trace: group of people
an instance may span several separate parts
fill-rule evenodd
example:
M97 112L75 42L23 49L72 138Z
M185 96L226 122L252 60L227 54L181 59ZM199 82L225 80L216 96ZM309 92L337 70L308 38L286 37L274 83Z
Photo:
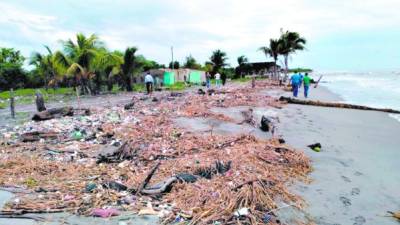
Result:
M308 75L308 73L305 73L304 77L301 73L295 72L291 77L290 81L291 83L293 94L294 97L298 97L298 92L302 85L304 88L304 97L307 98L308 98L309 88L311 82L311 78Z
M215 75L215 84L217 88L221 87L221 84L223 87L226 83L226 80L227 78L225 74L223 72L222 76L221 74L217 72ZM211 87L211 78L212 78L210 73L208 72L206 72L206 87L209 88Z

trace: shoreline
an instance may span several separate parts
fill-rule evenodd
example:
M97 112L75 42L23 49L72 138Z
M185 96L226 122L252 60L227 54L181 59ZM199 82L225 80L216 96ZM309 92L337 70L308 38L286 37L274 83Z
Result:
M400 177L398 173L400 166L396 161L400 156L400 152L397 148L400 144L397 135L400 131L400 122L393 123L394 118L389 117L388 113L346 109L341 109L296 105L287 105L282 111L282 117L278 130L289 145L302 150L311 158L314 170L309 176L313 181L309 184L297 184L293 187L295 192L304 198L308 205L304 214L287 210L281 210L280 216L288 219L294 215L296 219L303 218L313 218L317 224L399 224L396 220L389 217L383 217L377 215L385 215L386 211L397 211L400 207L400 194L397 190L400 185ZM327 101L338 100L342 99L323 86L312 90L310 99ZM315 152L305 146L318 142L323 146L321 152Z

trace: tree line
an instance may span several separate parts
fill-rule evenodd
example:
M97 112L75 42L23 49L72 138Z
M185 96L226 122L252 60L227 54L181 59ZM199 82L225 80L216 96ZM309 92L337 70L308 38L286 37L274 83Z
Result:
M11 48L0 48L0 90L8 90L11 88L29 88L43 87L47 88L68 87L73 87L77 88L84 94L96 94L104 90L111 91L116 84L121 90L132 91L133 78L139 75L145 70L165 68L165 65L160 64L155 61L147 59L142 55L137 54L138 49L135 47L127 47L125 51L111 51L105 47L105 44L94 34L87 36L79 32L74 39L69 39L61 42L62 50L53 51L45 45L46 53L34 52L29 58L25 58L19 51ZM185 68L203 70L214 74L218 72L223 74L228 77L235 77L235 68L231 68L227 62L228 58L225 52L220 50L216 50L211 53L210 60L202 64L198 63L194 57L190 55L186 57L185 61L182 65L177 61L171 62L167 67L176 69ZM271 39L268 47L259 48L264 52L266 56L274 59L276 64L279 55L284 56L286 72L288 68L288 56L298 50L303 50L306 42L298 33L286 31L279 39ZM240 56L237 60L239 65L236 70L242 68L248 63L248 59L244 56ZM24 69L24 63L29 64L32 69L28 70Z

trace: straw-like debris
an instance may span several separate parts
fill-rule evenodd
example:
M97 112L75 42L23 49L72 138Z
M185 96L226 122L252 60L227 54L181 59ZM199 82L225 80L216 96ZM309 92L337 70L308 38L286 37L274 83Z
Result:
M19 215L26 213L47 213L64 211L84 215L93 215L93 209L114 209L145 213L157 213L165 223L185 221L189 221L193 224L207 224L218 221L223 224L236 223L248 224L275 223L273 210L278 207L277 202L282 201L300 208L304 206L303 200L288 191L287 185L296 180L307 181L307 175L311 170L308 158L302 153L282 144L276 139L260 140L250 135L224 136L206 133L199 133L177 127L172 119L184 116L189 117L205 117L227 121L234 121L227 116L210 112L212 107L248 106L253 107L280 107L282 103L271 97L260 94L260 90L272 86L267 82L259 81L254 89L242 85L238 85L210 94L184 93L174 95L164 92L156 94L157 101L137 95L132 98L131 105L125 110L123 106L111 108L92 108L92 114L54 119L35 123L28 123L3 138L3 144L0 156L0 186L22 188L26 192L20 192L3 208L3 213ZM30 143L20 141L18 134L24 134L29 139ZM52 134L51 139L42 134ZM30 138L27 134L35 134L34 138Z

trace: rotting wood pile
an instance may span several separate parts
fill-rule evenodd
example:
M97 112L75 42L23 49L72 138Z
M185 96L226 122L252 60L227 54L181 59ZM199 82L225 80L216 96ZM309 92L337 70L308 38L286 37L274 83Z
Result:
M258 106L280 108L281 104L277 99L260 94L261 90L273 86L265 81L259 81L254 89L242 85L226 88L222 94L206 95L199 95L195 92L175 95L165 92L155 94L159 101L155 102L138 94L132 98L133 106L125 110L124 106L109 108L93 108L90 115L66 117L45 121L28 123L9 133L3 135L0 158L0 182L2 189L14 191L16 195L14 199L7 203L2 212L7 215L31 213L67 211L79 215L97 215L98 209L138 212L140 214L156 214L166 223L189 221L193 224L209 224L215 222L222 224L236 223L249 224L278 224L273 210L277 208L277 201L282 201L301 209L304 205L302 199L288 191L287 185L297 180L308 182L307 175L311 171L309 159L301 152L284 145L273 139L267 141L259 140L250 135L232 136L223 136L193 132L179 128L173 123L173 119L179 117L207 117L227 121L233 120L225 115L210 112L211 107ZM39 140L32 138L33 142L27 143L18 139L24 133L32 134L39 131ZM46 139L46 132L51 133L51 138ZM107 152L106 156L100 156L100 152Z

